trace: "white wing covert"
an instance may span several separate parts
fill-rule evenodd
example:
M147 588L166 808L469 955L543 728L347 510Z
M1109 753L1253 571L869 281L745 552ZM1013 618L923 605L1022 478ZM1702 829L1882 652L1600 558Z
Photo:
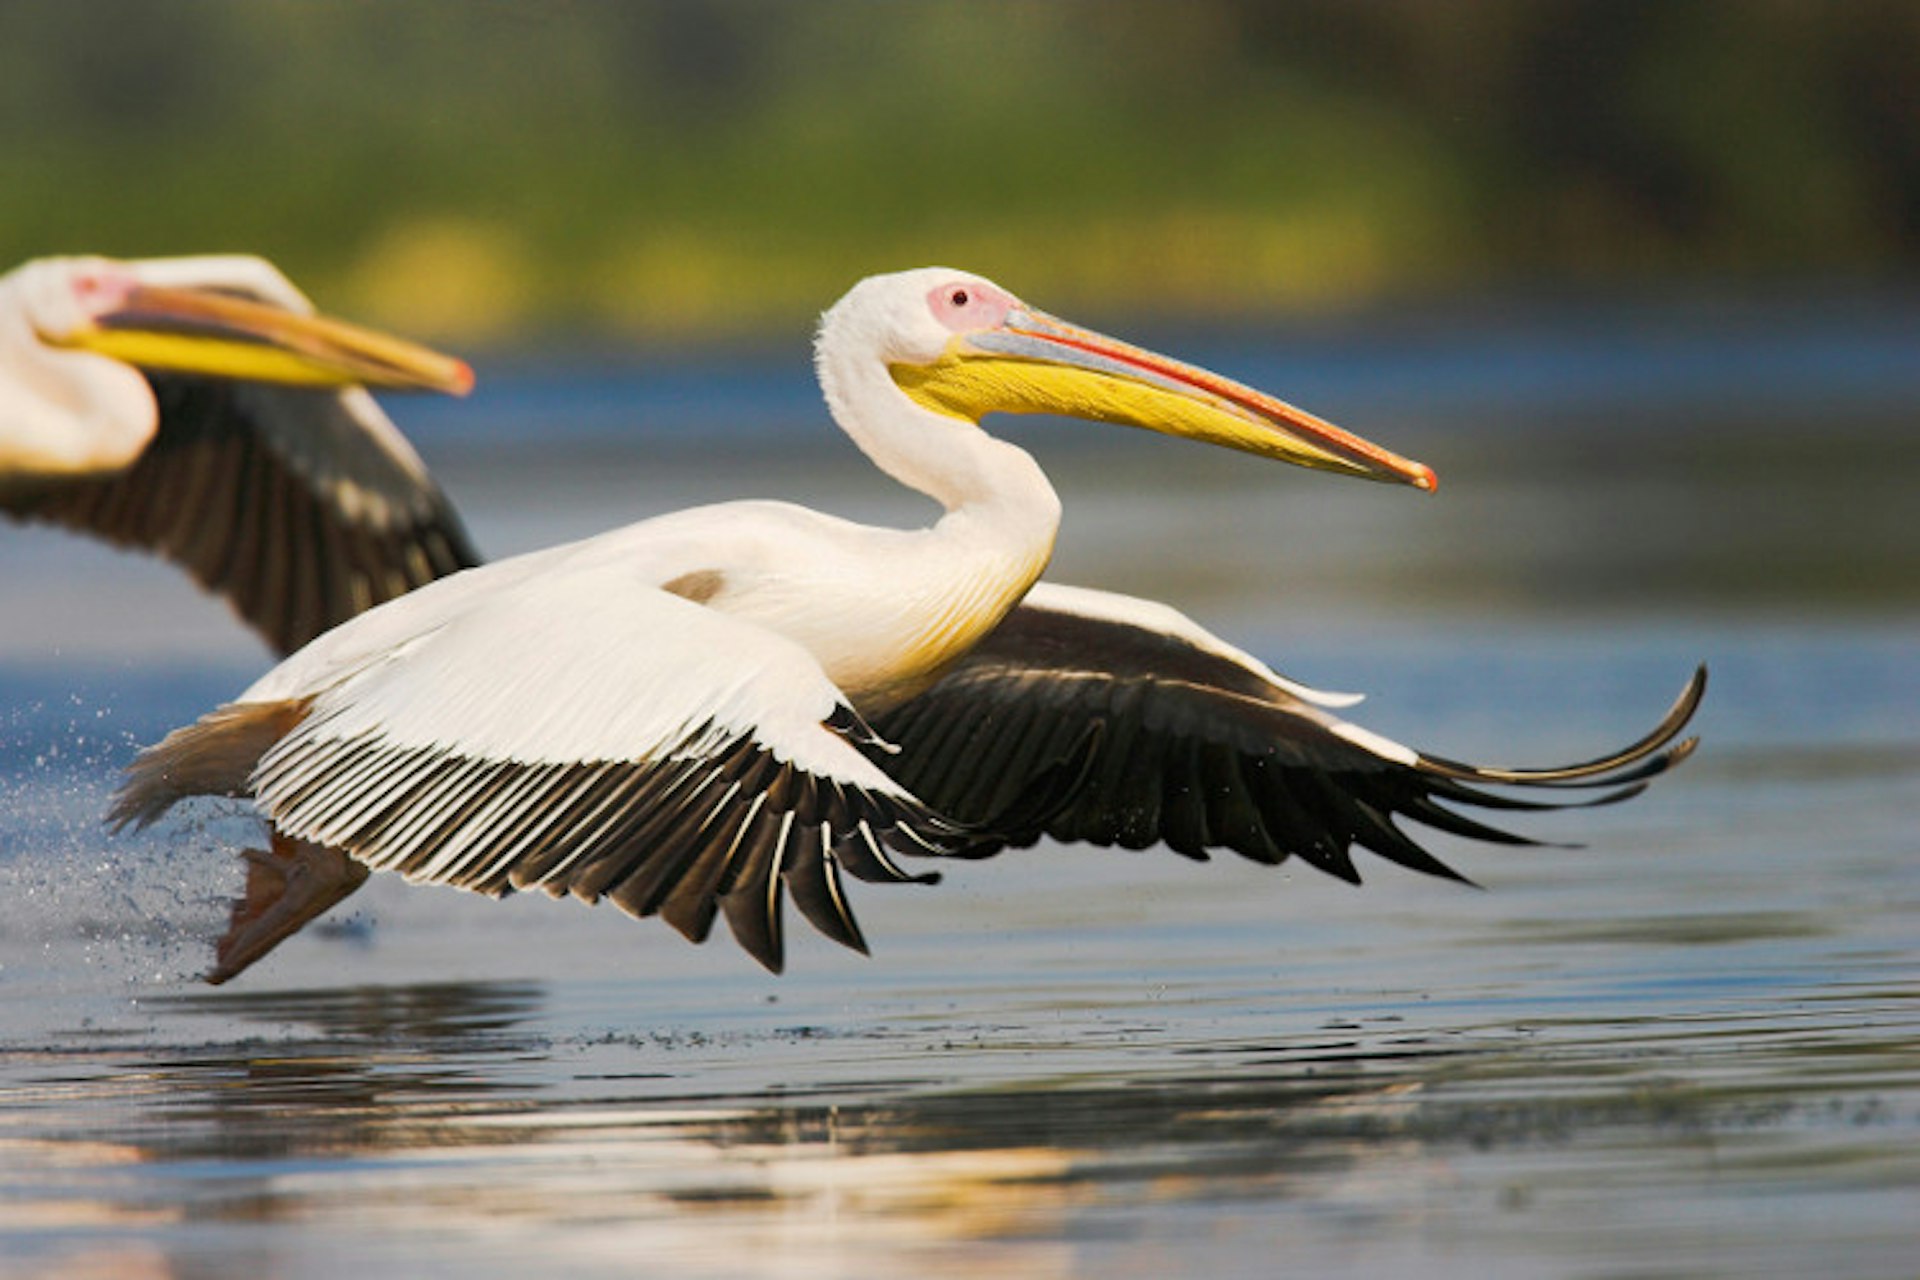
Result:
M931 812L854 749L872 736L807 652L786 639L637 582L617 565L574 566L491 595L310 694L304 719L261 758L251 783L257 802L283 834L343 849L371 867L496 895L535 886L593 901L604 895L634 915L658 914L698 942L722 909L741 944L771 969L782 963L779 905L785 886L804 915L836 942L866 949L839 882L840 868L867 880L909 880L885 850L946 854L965 842L964 832Z

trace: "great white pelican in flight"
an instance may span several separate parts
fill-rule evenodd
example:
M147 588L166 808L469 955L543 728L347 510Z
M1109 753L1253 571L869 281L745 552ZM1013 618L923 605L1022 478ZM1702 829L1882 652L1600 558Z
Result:
M1459 879L1406 829L1408 823L1485 841L1529 843L1462 810L1543 809L1629 796L1693 748L1677 738L1703 693L1703 671L1644 739L1585 763L1542 769L1486 768L1419 752L1349 722L1341 699L1295 684L1163 604L1039 582L1054 546L1061 505L1031 455L981 430L986 414L1038 412L1150 428L1324 471L1432 490L1433 472L1248 386L1045 315L978 275L936 267L865 279L822 317L816 371L833 417L878 467L945 509L929 528L872 528L784 503L756 501L701 507L458 573L375 608L319 637L229 702L137 758L113 817L146 824L191 794L248 796L274 834L209 979L228 979L376 870L497 895L535 888L662 919L696 942L722 917L739 943L770 970L783 965L783 899L832 940L865 951L843 881L932 881L924 865L1057 839L1137 848L1161 842L1193 858L1224 848L1266 865L1294 858L1354 882L1356 846L1415 870Z
M41 258L0 276L0 511L17 519L53 523L158 554L181 565L284 655L360 611L478 561L455 514L417 456L365 388L466 392L472 375L463 363L389 336L315 315L310 301L271 264L254 256L222 255L121 261L97 257Z

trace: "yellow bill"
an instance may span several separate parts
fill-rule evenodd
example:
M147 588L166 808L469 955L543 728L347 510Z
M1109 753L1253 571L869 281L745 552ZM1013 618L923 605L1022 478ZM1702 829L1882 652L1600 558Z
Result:
M466 394L474 384L471 368L463 361L389 334L322 316L303 314L219 291L138 285L95 313L90 324L57 340L62 345L101 354L144 369L192 373L242 380L309 386L363 385L376 388Z
M1400 456L1280 400L1211 372L1079 327L1019 305L992 329L956 335L944 357L929 364L893 364L892 379L915 401L935 411L974 420L989 412L1040 412L1142 427L1318 469L1433 490L1438 480L1430 467Z

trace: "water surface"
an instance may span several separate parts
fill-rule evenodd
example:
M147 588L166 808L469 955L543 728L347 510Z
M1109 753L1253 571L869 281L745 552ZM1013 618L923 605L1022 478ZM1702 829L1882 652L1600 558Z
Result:
M1637 736L1700 659L1713 666L1700 755L1633 804L1526 821L1528 832L1578 846L1511 851L1432 841L1484 890L1430 881L1368 859L1361 890L1302 869L1051 846L952 869L941 887L855 886L871 960L796 930L786 976L770 978L723 940L695 949L657 923L535 898L498 903L381 881L227 989L196 984L252 820L211 804L138 836L110 837L97 824L117 770L136 745L240 689L266 660L225 615L158 567L59 536L9 529L0 540L0 1071L0 1276L1013 1275L1904 1276L1920 1254L1920 936L1920 706L1909 443L1865 409L1817 439L1743 417L1620 434L1560 415L1532 431L1509 419L1478 430L1410 415L1445 483L1435 498L1246 466L1144 437L1099 448L1060 445L1055 422L1020 427L1068 499L1059 577L1170 597L1299 679L1370 694L1361 722L1420 747L1496 763L1551 763ZM818 427L795 440L714 426L710 454L566 420L567 398L526 392L563 422L552 455L483 432L466 446L429 419L423 441L490 552L504 553L704 499L775 492L875 520L924 515Z

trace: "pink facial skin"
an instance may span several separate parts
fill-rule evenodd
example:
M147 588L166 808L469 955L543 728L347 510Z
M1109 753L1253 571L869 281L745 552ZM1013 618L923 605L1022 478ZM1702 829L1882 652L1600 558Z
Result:
M928 293L927 300L930 310L943 325L955 333L975 332L996 327L1003 323L1009 313L1019 305L1018 301L1006 292L978 280L962 280L937 287Z
M102 264L75 272L70 279L73 296L83 315L90 319L126 307L131 297L141 286L136 276L131 272L112 264Z

